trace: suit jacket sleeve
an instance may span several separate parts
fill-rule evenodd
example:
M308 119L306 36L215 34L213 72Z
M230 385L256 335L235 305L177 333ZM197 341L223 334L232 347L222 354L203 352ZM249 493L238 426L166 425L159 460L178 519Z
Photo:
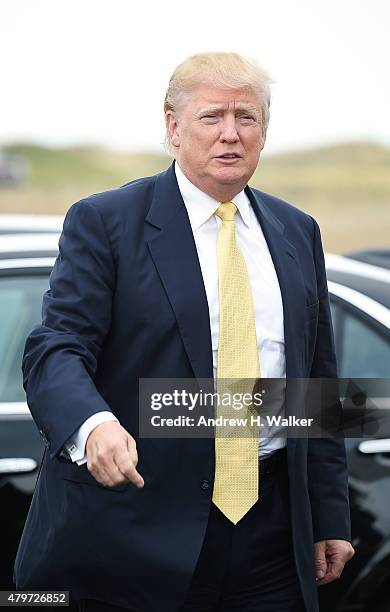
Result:
M50 288L44 295L42 309L42 324L34 328L27 339L22 363L23 383L32 415L53 456L60 452L65 442L91 414L111 410L95 386L93 379L104 339L109 329L111 320L112 298L115 285L115 266L110 246L101 217L96 205L86 200L75 203L68 211L59 243L59 252L50 279Z
M344 436L331 434L320 438L313 438L308 440L308 473L309 493L312 511L314 541L329 539L343 539L351 541L348 487L348 477ZM325 265L320 232L318 225L313 218L314 232L314 256L316 267L319 307L319 312L316 343L310 377L337 379L337 367L326 277ZM331 410L335 413L330 415L330 420L334 423L341 422L341 406L340 401L326 403L322 406L322 410Z

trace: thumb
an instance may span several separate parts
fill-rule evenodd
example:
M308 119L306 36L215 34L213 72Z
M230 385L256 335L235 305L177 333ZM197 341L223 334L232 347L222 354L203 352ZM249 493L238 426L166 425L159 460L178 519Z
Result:
M316 577L318 580L322 579L325 575L327 567L326 556L325 558L326 542L316 542L315 545L315 563Z

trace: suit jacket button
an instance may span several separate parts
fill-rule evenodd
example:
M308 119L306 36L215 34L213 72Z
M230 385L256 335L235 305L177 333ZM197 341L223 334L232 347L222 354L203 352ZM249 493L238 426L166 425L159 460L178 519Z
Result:
M201 489L205 491L210 489L210 481L208 480L203 480L201 483Z

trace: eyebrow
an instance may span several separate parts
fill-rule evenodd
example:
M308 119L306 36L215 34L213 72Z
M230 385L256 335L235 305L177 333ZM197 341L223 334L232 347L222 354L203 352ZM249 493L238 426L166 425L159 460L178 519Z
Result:
M257 114L259 113L258 109L251 105L239 104L235 106L235 111L241 113L245 112L249 112ZM212 105L199 110L198 113L199 115L204 113L211 112L219 112L225 108L226 108L226 106L221 104L221 105L215 104L217 105Z

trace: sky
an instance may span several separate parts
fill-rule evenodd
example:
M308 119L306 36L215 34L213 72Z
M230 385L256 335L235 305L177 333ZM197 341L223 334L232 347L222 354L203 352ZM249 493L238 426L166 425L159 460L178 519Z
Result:
M0 145L13 141L33 142L53 146L95 144L126 151L163 151L164 123L162 107L168 80L176 65L193 53L207 51L234 51L256 59L273 77L271 119L265 151L271 153L347 141L371 141L390 146L390 81L389 77L390 37L388 33L390 21L390 2L386 0L243 0L172 0L168 1L132 0L0 0L1 13L0 28L1 83L0 106Z

